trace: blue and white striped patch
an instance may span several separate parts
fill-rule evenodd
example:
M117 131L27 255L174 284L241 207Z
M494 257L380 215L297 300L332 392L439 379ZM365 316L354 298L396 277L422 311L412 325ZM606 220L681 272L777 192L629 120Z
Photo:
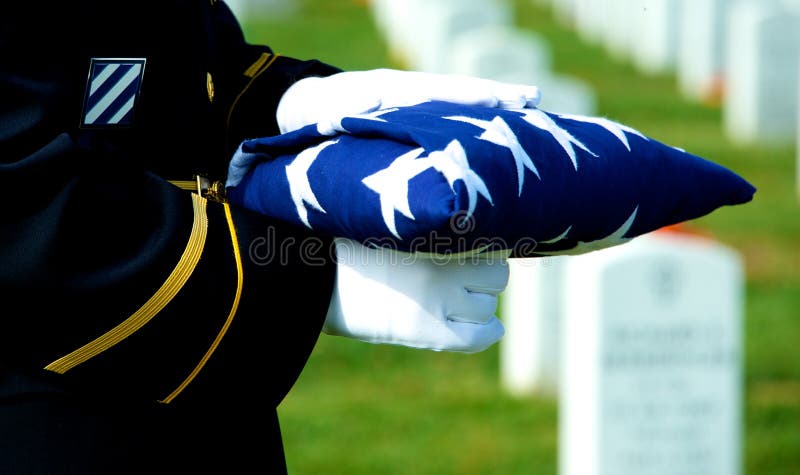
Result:
M117 126L130 126L133 122L136 103L138 98L144 72L145 58L92 58L86 88L81 124L85 127L100 126L104 127Z

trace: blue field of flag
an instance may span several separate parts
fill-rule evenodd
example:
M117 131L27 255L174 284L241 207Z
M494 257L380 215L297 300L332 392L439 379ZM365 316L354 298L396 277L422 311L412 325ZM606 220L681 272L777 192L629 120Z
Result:
M604 118L556 114L533 108L511 110L437 102L431 102L343 118L333 129L311 125L290 133L244 141L231 161L227 185L230 202L328 234L405 251L447 253L503 248L515 250L515 256L543 256L557 254L578 254L619 244L656 229L705 215L722 206L750 202L756 189L736 173L716 163L650 138L630 127Z

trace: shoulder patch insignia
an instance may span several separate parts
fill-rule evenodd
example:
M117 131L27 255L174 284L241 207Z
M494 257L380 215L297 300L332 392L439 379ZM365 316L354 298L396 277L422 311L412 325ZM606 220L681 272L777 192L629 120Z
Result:
M92 58L87 81L81 121L81 127L122 127L132 125L145 67L146 58Z

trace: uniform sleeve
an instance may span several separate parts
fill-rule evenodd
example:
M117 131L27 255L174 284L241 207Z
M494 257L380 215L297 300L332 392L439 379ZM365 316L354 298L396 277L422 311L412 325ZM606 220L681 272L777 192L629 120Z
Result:
M298 75L321 74L336 70L319 62L276 58L269 48L236 43L235 25L211 11L191 11L187 21L205 22L204 29L186 32L184 44L169 46L165 36L128 44L121 25L106 32L108 41L91 43L86 30L97 18L76 24L59 20L76 16L72 2L60 2L46 19L35 14L34 8L15 1L0 19L0 149L0 181L4 190L0 227L0 291L4 309L0 314L0 367L25 375L32 385L0 386L0 396L35 390L38 381L108 399L134 398L169 403L182 399L229 401L256 395L268 404L280 401L297 378L319 334L332 289L334 272L328 238L176 187L170 179L189 178L195 163L226 163L222 142L274 131L274 102ZM89 57L122 54L147 57L150 77L145 76L136 127L125 130L79 128ZM206 98L205 72L215 71L222 96ZM186 45L202 43L202 52L173 65ZM196 40L209 30L215 46ZM175 18L159 20L165 24L181 24L176 6ZM61 57L52 57L54 44L66 51ZM103 14L103 2L85 2ZM131 22L130 31L141 31L141 25ZM174 88L179 79L192 87ZM226 50L231 53L226 61L217 61ZM99 44L98 50L87 51L87 44Z
M218 39L211 53L218 61L219 67L211 75L216 88L215 97L224 113L224 126L228 133L226 144L227 156L231 155L243 140L279 134L275 111L284 92L298 80L312 76L326 76L341 72L340 68L315 59L300 59L287 56L264 45L247 44L237 21L224 2L216 2L214 31ZM240 54L230 54L235 50Z

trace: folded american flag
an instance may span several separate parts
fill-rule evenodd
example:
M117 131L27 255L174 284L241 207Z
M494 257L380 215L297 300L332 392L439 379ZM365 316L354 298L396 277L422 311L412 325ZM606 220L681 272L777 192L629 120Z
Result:
M430 102L344 118L337 124L314 124L286 134L243 141L230 163L227 189L230 202L328 234L404 251L444 254L513 248L515 256L542 256L558 254L578 254L615 245L660 228L706 215L719 207L750 202L756 188L729 169L646 136L629 127L604 118L556 114L533 108L511 110L437 102Z

